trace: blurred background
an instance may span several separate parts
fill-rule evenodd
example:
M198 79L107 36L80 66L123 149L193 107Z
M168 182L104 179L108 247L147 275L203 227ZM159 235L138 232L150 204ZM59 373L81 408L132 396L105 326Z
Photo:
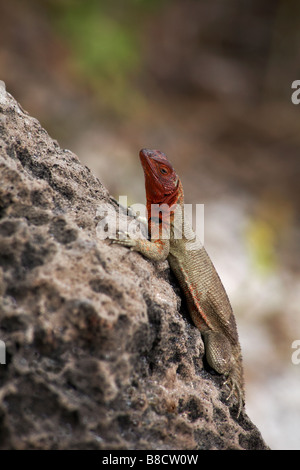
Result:
M246 382L246 410L272 449L300 449L300 366L292 363L292 342L300 337L300 251L299 247L300 165L300 107L291 103L292 82L300 78L300 3L295 0L184 0L102 0L11 0L0 2L0 78L6 82L7 88L30 114L36 117L61 146L76 153L83 164L87 165L116 198L126 194L130 203L145 202L143 174L137 152L144 147L160 149L168 155L183 182L186 202L205 204L205 244L229 294L237 320L244 359Z

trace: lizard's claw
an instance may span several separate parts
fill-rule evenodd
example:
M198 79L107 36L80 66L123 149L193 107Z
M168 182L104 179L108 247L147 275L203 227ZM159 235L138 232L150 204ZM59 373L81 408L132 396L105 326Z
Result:
M135 248L136 242L135 240L130 238L130 234L128 232L118 231L117 233L119 237L119 238L108 237L111 242L112 243L116 243L130 248L131 249Z
M236 396L238 404L238 409L237 418L239 418L243 405L243 395L240 387L237 381L233 378L232 377L228 377L225 381L223 385L227 385L230 389L230 391L227 397L226 396L226 401L230 400L230 398L234 395Z

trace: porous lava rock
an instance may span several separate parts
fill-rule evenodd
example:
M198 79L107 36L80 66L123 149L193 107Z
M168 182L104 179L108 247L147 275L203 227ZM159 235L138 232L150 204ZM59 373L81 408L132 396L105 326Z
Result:
M6 364L0 364L0 449L267 449L262 436L244 412L236 419L236 408L228 405L222 379L203 365L203 343L199 332L190 321L184 301L167 263L152 263L138 254L99 237L99 225L103 220L103 208L107 210L108 221L117 206L99 180L71 151L61 149L34 118L29 115L6 90L4 83L0 81L0 338L6 345ZM127 214L120 210L121 225L127 222Z

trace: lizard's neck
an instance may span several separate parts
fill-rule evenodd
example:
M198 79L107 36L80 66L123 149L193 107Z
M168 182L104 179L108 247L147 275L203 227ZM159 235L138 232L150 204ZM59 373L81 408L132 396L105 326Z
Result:
M163 228L167 229L166 228L173 224L174 216L174 212L179 203L182 209L184 202L184 197L182 184L179 179L178 184L175 192L165 197L160 198L163 200L159 201L155 200L147 196L147 201L148 223L149 232L151 235L151 228L153 223L158 224Z
M182 206L184 202L184 198L183 187L180 180L179 179L178 184L178 185L175 191L169 195L165 196L164 194L161 198L156 197L152 197L152 196L147 194L147 204L146 202L148 214L150 214L151 208L151 206L156 205L158 206L167 205L171 211L172 213L173 211L173 207L175 210L175 205L178 204ZM153 211L153 206L152 208L152 213Z
M176 203L180 205L182 207L184 203L184 196L183 187L181 182L179 179L178 184L177 202Z

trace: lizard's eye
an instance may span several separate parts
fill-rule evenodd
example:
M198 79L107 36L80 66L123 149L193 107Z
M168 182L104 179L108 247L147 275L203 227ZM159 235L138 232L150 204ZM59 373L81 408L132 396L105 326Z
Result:
M166 174L168 173L167 169L163 167L161 169L160 167L160 172L165 175Z

